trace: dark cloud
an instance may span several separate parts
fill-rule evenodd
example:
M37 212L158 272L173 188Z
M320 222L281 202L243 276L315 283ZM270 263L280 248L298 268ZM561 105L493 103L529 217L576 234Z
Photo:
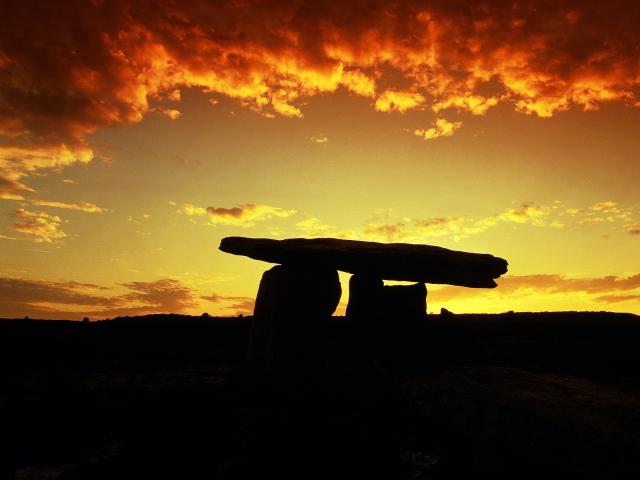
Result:
M122 284L131 292L121 295L108 295L109 288L92 284L73 282L55 282L9 278L0 278L0 317L20 317L27 316L52 319L79 319L86 315L99 318L129 315L139 315L153 313L178 313L197 306L191 289L175 279L162 279L150 282L134 282Z
M207 207L207 213L212 216L217 217L229 217L238 218L242 217L245 212L245 209L241 207L223 208ZM255 207L252 204L251 207Z
M200 298L218 304L222 303L227 304L223 307L226 309L235 311L236 314L252 314L254 309L255 299L250 297L234 296L225 296L214 293Z
M276 217L285 218L295 214L297 210L288 210L273 206L258 204L243 204L236 207L225 208L223 207L201 207L191 204L183 204L180 208L179 212L189 216L207 216L209 223L213 225L222 224L249 227L255 225L256 222L267 220Z
M623 302L636 301L636 302L640 301L640 294L636 295L607 295L601 296L596 298L597 301L607 303L618 303Z
M89 162L95 154L86 142L89 135L101 127L139 121L158 101L179 102L179 88L194 88L235 98L248 107L267 115L302 116L301 99L342 88L371 99L378 110L430 108L437 112L452 108L483 115L492 105L509 101L518 111L547 116L575 105L588 110L611 100L638 106L640 31L637 27L640 3L632 0L506 1L420 0L349 2L283 0L230 2L188 1L84 1L47 2L36 0L5 0L0 7L0 154L0 185L7 191L27 190L23 177L38 169L57 169L76 162ZM159 111L179 112L170 105Z
M197 306L192 293L192 290L177 280L171 279L162 279L152 282L135 282L125 283L121 284L133 292L119 297L127 302L140 302L145 308L158 313L174 312L181 312L188 308L192 308Z

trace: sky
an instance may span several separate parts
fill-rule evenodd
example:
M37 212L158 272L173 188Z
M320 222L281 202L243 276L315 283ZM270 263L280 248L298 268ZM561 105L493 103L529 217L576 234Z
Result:
M442 1L351 2L255 1L6 1L0 5L0 168L0 316L60 319L103 318L151 313L231 315L251 314L260 276L271 265L218 251L222 237L333 237L384 242L425 243L463 251L489 253L509 260L509 271L492 290L428 284L428 311L474 312L600 310L640 313L640 29L640 3L633 1ZM348 298L348 275L341 274L343 295L336 314L343 314Z

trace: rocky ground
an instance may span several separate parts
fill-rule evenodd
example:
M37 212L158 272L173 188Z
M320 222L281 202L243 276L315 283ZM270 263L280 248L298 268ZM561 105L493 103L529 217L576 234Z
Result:
M430 317L406 346L368 359L354 344L358 335L342 317L331 320L326 359L314 368L295 368L273 378L257 372L244 364L249 320L161 316L87 323L0 320L0 411L2 420L0 478L32 479L199 478L257 478L270 476L305 478L455 478L485 471L520 475L562 473L606 476L640 471L640 384L639 361L640 318L630 315L569 313L565 314L446 315Z

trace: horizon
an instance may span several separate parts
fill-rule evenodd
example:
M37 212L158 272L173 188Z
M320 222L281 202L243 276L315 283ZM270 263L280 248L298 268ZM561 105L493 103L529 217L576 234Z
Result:
M220 239L231 236L283 239L325 237L397 243L418 243L499 256L509 261L509 270L492 290L428 284L427 312L482 313L574 311L640 313L640 161L640 70L637 2L495 2L487 5L442 0L356 3L244 2L215 5L204 2L94 2L14 2L2 7L7 19L0 41L0 317L80 320L163 313L221 316L251 315L260 277L271 265L219 252ZM348 274L340 273L343 294L335 316L343 316L348 298Z
M132 316L119 316L111 318L91 318L87 317L78 319L57 319L24 317L6 318L0 317L0 321L9 321L62 322L85 323L94 323L109 322L115 320L127 320L144 319L155 320L146 317L187 317L191 319L208 320L245 320L253 318L253 313L245 315L241 313L237 315L211 315L204 311L202 314L194 315L179 313L157 313ZM448 321L452 317L468 317L487 316L498 317L537 316L575 315L580 316L587 315L625 316L640 317L638 314L627 312L613 312L601 310L603 311L511 311L492 313L479 313L475 312L459 313L449 311L443 312L430 312L426 314L425 321L429 321L429 317L444 317ZM336 319L342 319L349 321L348 316L344 315L336 315L335 313L329 318Z

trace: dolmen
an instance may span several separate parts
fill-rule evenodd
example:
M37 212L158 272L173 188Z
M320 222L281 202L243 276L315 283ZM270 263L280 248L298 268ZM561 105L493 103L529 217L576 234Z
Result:
M411 326L426 316L426 283L445 284L476 288L496 288L495 279L507 272L508 261L491 255L456 251L436 246L399 243L382 243L326 238L303 239L299 238L281 240L238 237L227 237L222 240L219 249L225 252L271 263L278 264L263 274L257 294L250 336L249 361L267 368L291 365L309 365L322 356L322 340L327 321L338 305L342 291L337 271L353 274L349 283L349 298L346 314L372 351L380 349L384 343L397 343L397 337L410 335ZM384 280L416 282L412 285L384 285Z

